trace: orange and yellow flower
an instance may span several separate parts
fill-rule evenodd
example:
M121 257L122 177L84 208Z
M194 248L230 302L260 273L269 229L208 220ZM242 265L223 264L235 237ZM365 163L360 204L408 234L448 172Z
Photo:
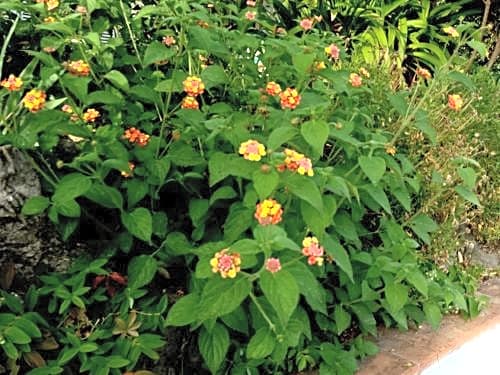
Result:
M301 97L296 89L292 88L288 87L290 88L287 88L279 94L280 98L281 107L285 109L287 108L292 110L296 108L300 103L301 99Z
M227 248L215 253L214 257L210 260L210 264L213 273L220 273L222 278L235 278L237 274L240 270L241 260L240 254L236 253L230 253L228 248Z
M319 62L315 62L314 67L314 68L316 71L320 71L326 69L326 65L324 61L317 61Z
M333 60L338 60L340 56L340 50L338 46L334 44L330 44L329 46L325 47L324 51L329 57L335 59Z
M184 97L181 103L181 108L186 109L192 109L196 110L199 109L199 104L195 97L189 96L185 96L187 97Z
M260 161L262 157L266 155L266 150L264 145L255 140L250 140L241 143L239 149L239 154L243 155L244 159L252 161Z
M8 77L0 82L0 86L5 88L9 91L19 91L23 85L23 81L18 77L12 74L11 73Z
M28 109L31 112L36 112L40 110L44 107L46 100L46 94L43 90L33 89L26 93L22 100L24 107Z
M418 67L416 70L416 75L419 77L424 78L422 79L427 80L431 78L432 78L432 76L429 70L424 68Z
M351 73L349 77L349 81L352 86L355 87L360 87L362 84L362 80L361 76L356 73Z
M267 94L272 96L276 96L280 94L282 90L280 85L277 83L273 81L271 81L266 84L266 88L265 89Z
M132 127L124 131L124 138L128 140L130 143L134 144L134 143L141 147L144 147L149 143L150 137L149 135L142 132L138 129L134 127Z
M128 162L128 166L129 170L127 171L121 171L121 175L126 178L127 178L131 177L135 168L135 164L131 162Z
M285 160L285 165L288 170L299 173L299 174L304 175L313 176L314 172L312 167L312 163L310 159L306 157L302 154L290 149L285 148L284 152L286 157Z
M197 96L203 94L205 87L204 83L202 82L201 78L200 78L196 76L188 76L183 82L183 87L188 96L196 97Z
M449 94L448 97L448 105L451 109L456 111L460 111L463 106L463 100L460 95L456 94Z
M87 123L93 123L97 120L96 119L100 117L100 115L99 111L98 111L93 108L88 108L83 114L83 120Z
M303 247L302 252L303 255L308 257L308 264L312 265L316 264L320 267L324 261L324 247L320 246L317 238L313 236L309 236L305 237L302 243Z
M271 257L266 260L265 265L266 270L272 273L275 273L281 270L281 264L279 259Z
M88 76L90 73L90 67L87 63L82 60L77 60L75 61L70 61L64 64L67 71L71 74L77 76Z
M56 18L52 16L50 16L43 19L44 23L48 24L56 22Z
M256 209L254 216L256 218L260 225L266 225L281 223L283 211L281 205L276 200L272 199L265 199L265 200L257 204Z
M53 10L59 6L59 0L36 0L36 3L42 3L46 4L48 11Z

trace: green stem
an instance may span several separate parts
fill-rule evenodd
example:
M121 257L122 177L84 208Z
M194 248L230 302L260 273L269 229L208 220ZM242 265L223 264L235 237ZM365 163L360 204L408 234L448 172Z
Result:
M14 33L16 27L20 18L19 14L14 21L7 35L0 52L0 80L2 76L3 64L7 48L8 45Z
M124 5L122 0L120 0L120 7L122 11L122 15L126 25L132 44L137 57L141 67L144 67L136 42L135 37L131 28L130 23L126 15L126 13Z
M263 317L266 321L268 323L269 327L273 333L276 333L276 328L275 326L267 315L258 301L256 297L253 293L250 293L250 297L251 299L255 304L257 308Z

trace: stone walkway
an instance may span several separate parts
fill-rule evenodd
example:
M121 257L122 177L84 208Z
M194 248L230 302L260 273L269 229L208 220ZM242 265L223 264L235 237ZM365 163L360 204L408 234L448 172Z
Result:
M379 336L376 341L380 349L379 354L364 361L356 375L414 375L418 374L433 363L477 336L500 323L500 279L493 279L485 282L480 289L480 292L490 297L489 304L481 314L474 319L466 321L459 316L446 316L439 329L435 332L429 325L424 325L417 331L411 330L406 332L393 329L379 330Z

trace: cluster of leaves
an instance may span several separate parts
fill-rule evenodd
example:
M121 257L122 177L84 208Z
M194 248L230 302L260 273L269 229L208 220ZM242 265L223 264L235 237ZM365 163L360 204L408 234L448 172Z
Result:
M424 262L418 251L421 241L427 242L436 225L428 216L414 212L415 197L421 190L421 182L410 159L395 148L404 129L416 127L432 137L432 130L417 94L410 101L405 93L387 94L385 105L401 122L395 133L377 127L370 106L373 92L367 72L360 87L355 87L344 50L338 60L325 53L325 47L341 41L329 32L278 29L262 7L243 9L220 2L163 1L135 10L121 2L91 1L66 1L50 12L44 3L28 5L13 0L4 6L29 13L41 47L24 52L33 58L21 74L25 86L49 93L43 109L27 113L20 103L23 92L1 90L0 144L11 144L24 151L46 181L47 196L30 198L22 210L27 216L46 212L66 239L73 235L83 219L95 221L95 228L110 244L102 259L77 263L69 273L44 276L38 293L48 299L46 315L62 324L70 317L77 322L49 329L64 347L31 374L56 374L67 366L93 374L115 374L138 367L142 358L158 359L156 351L163 343L159 334L169 327L188 326L198 334L198 348L211 373L275 373L319 367L322 374L353 374L357 357L375 353L374 346L360 337L347 343L344 335L375 334L378 323L403 328L426 321L437 327L443 313L455 308L466 314L475 313L460 277L444 274ZM184 267L188 293L169 308L167 297L148 287L159 270L164 275L173 264ZM270 80L298 90L300 102L286 109L263 89ZM275 224L261 226L255 218L256 204L272 197L284 210ZM199 76L205 87L199 93L199 109L182 108L186 78ZM240 259L235 277L222 278L213 262L224 248ZM312 162L314 177L286 167L285 148L296 150ZM299 244L314 235L324 249L325 262L310 266ZM265 154L248 161L238 153L241 143L255 139L267 149ZM111 272L118 259L128 261L127 278ZM20 346L14 351L2 348L14 363L21 353L31 353L31 347ZM79 75L67 68L76 60L89 66L88 73ZM84 113L91 108L101 115L96 121L84 121ZM279 259L280 267L270 271L266 265L269 258ZM10 330L24 311L6 318ZM104 284L92 288L90 283L97 275ZM61 104L71 105L72 114L61 111ZM6 334L12 345L28 345L14 340ZM132 141L139 132L143 137L139 143ZM57 154L63 143L67 153Z

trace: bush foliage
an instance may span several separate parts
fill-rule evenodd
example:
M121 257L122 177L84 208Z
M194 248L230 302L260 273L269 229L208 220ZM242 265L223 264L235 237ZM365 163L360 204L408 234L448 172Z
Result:
M418 251L438 225L418 208L424 183L402 141L406 131L422 132L430 145L437 140L425 106L430 94L440 99L439 109L453 117L463 108L462 97L446 97L467 92L468 77L445 66L431 80L423 69L408 90L391 92L391 82L378 80L377 67L353 65L340 37L313 26L320 20L312 18L292 28L282 28L262 5L242 7L223 2L162 1L136 9L124 1L88 0L84 3L43 1L30 5L15 1L2 2L0 8L29 14L28 26L15 18L11 31L18 37L29 33L32 45L26 67L4 82L0 95L0 144L11 144L23 151L44 179L46 195L29 199L22 210L25 215L47 214L66 240L90 227L102 244L96 257L76 262L66 274L41 275L42 287L33 287L22 299L4 291L2 302L10 312L0 313L0 344L13 369L22 356L34 368L29 374L57 374L65 370L98 375L151 368L172 327L187 327L198 336L197 346L207 369L213 373L283 373L319 367L321 374L350 374L356 370L356 360L377 351L366 335L375 335L378 324L406 329L426 321L437 328L444 312L455 311L474 316L479 310L472 281L456 268L441 272ZM455 192L479 206L474 190L477 175L465 161L458 171L461 180ZM182 269L183 295L166 294L159 286L171 280L173 269ZM60 347L55 353L39 347L50 340Z

